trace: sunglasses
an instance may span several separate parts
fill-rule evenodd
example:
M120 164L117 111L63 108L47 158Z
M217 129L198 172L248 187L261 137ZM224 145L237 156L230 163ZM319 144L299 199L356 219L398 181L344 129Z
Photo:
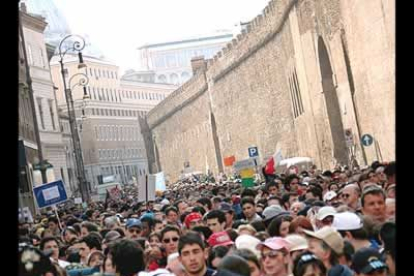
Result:
M333 217L326 217L328 218L324 218L322 221L323 224L332 224L333 222Z
M171 239L168 238L167 239L163 239L163 242L166 243L170 243L171 240L174 242L176 242L180 239L177 237L175 237Z
M349 198L350 196L350 194L345 194L343 193L339 196L342 198Z
M270 251L266 254L261 253L263 254L261 254L261 258L263 261L267 258L275 259L281 252L277 251Z
M137 229L129 229L128 231L131 233L137 233L137 234L141 233L141 230Z

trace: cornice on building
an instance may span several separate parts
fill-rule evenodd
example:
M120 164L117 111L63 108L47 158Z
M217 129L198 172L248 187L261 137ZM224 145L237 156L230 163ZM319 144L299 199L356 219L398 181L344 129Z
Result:
M22 23L24 27L29 28L33 30L38 32L43 33L47 25L47 22L46 22L44 17L32 15L29 14L21 11L19 11L20 15L20 20L22 20Z

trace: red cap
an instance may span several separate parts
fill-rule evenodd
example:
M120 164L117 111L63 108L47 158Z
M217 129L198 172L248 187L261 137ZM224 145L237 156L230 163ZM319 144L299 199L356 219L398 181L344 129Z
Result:
M187 228L190 228L190 223L193 221L197 220L201 220L202 218L201 214L196 212L191 212L193 213L188 214L186 217L184 222Z
M226 231L224 231L220 232L214 233L209 237L208 242L211 247L219 246L223 246L235 244L234 243L230 238L230 237Z

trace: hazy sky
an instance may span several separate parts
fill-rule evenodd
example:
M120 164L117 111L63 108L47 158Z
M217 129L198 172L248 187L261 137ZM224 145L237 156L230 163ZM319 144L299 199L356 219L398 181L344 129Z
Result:
M199 34L210 33L216 30L232 29L237 22L250 20L262 12L269 0L55 0L56 5L62 10L73 33L82 34L88 34L92 42L110 59L116 62L123 71L129 68L137 68L138 61L136 48L144 44L172 40Z

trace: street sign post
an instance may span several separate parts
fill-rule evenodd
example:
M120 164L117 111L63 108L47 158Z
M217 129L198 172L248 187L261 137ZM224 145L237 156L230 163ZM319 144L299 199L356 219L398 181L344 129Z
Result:
M361 142L364 146L368 147L368 146L372 145L372 144L374 140L374 138L369 134L364 134L361 138Z
M67 195L64 184L62 180L58 180L53 182L47 183L33 188L34 195L36 199L37 204L39 208L44 208L61 203L67 201Z

